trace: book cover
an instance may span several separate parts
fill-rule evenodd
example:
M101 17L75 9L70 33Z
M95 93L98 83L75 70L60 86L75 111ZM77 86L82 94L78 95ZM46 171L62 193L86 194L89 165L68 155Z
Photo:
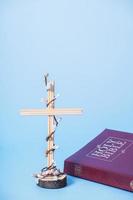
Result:
M133 134L124 132L106 129L103 132L82 148L71 156L65 160L64 167L64 172L70 175L101 183L130 191L133 191Z

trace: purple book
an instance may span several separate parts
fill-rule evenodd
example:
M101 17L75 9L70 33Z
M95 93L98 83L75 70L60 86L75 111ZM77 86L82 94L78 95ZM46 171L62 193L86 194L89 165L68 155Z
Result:
M75 176L89 180L97 182L116 187L130 191L133 191L133 134L124 132L106 129L102 132L102 133L95 138L85 146L71 156L65 160L64 168L64 172L70 175Z

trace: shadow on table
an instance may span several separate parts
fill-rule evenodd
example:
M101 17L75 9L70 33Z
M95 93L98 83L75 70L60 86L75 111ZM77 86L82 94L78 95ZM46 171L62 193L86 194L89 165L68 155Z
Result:
M67 186L69 186L73 184L74 184L75 180L74 182L74 177L70 176L67 176Z

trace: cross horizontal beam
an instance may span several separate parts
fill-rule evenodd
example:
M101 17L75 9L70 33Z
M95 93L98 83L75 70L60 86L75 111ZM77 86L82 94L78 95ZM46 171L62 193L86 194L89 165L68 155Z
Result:
M39 116L46 115L50 116L57 115L78 115L82 114L83 110L80 108L62 108L64 109L60 108L57 108L53 109L24 109L20 110L20 114L26 116Z

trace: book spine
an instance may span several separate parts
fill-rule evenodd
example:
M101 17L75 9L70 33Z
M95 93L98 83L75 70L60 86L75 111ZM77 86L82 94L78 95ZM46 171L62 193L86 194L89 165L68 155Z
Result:
M129 177L124 175L113 173L115 172L111 172L101 169L97 169L92 167L86 166L81 166L80 164L76 164L69 161L65 161L64 168L64 172L67 174L81 178L88 180L93 181L107 185L119 188L130 191L133 191L133 177Z

